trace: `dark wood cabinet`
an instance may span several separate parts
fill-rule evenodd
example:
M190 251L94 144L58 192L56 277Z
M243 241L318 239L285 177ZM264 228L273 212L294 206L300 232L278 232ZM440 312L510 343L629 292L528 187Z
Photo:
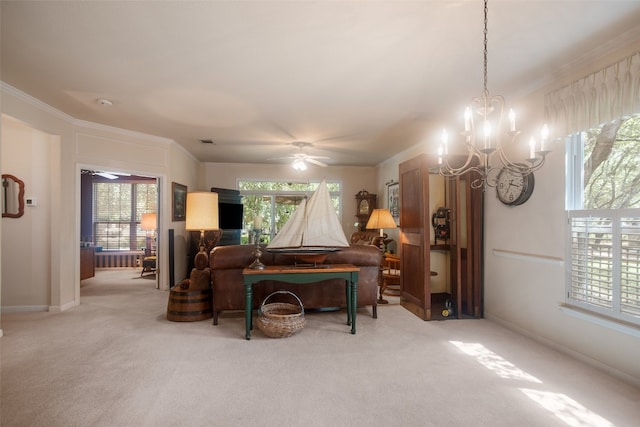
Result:
M425 321L440 317L446 301L450 301L455 317L482 317L482 251L483 193L481 189L471 189L471 178L467 175L449 179L439 175L437 169L437 159L427 155L422 155L399 164L400 192L400 235L399 250L401 262L401 305ZM440 239L437 245L431 237L432 215L441 207L445 207L450 211L449 236L444 242ZM447 290L434 292L432 283L432 253L443 254L447 259L446 270L437 273L447 277ZM431 201L436 199L445 206L433 206ZM440 192L439 198L432 192Z
M82 280L96 276L95 275L95 247L80 247L80 280Z
M423 320L430 320L432 315L431 306L430 256L429 213L428 203L429 199L429 192L428 159L425 155L399 164L400 193L400 236L399 251L401 262L400 271L401 280L400 293L401 305Z

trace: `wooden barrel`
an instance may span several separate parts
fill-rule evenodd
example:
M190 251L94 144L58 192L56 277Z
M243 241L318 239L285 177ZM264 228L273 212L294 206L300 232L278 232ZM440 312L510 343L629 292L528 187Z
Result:
M198 290L183 289L179 286L174 286L170 291L167 313L167 319L173 321L183 322L204 320L213 317L212 302L212 289Z

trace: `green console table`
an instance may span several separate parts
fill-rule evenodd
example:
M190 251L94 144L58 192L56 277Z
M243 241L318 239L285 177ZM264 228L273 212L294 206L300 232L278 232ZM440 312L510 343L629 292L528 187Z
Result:
M253 285L261 281L269 280L290 283L310 284L330 279L344 279L346 286L347 324L351 326L351 333L356 334L357 285L360 268L349 264L336 264L334 265L322 265L312 268L300 267L292 265L284 266L267 266L263 269L253 269L247 268L243 269L243 273L245 289L245 307L246 339L251 340L253 296Z

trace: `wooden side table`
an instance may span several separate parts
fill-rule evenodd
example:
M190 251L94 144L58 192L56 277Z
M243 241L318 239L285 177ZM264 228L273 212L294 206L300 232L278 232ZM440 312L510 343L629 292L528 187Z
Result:
M260 270L247 268L243 269L243 273L245 289L245 338L250 341L251 337L253 304L253 285L261 281L267 280L293 283L310 284L329 279L344 279L346 286L347 325L351 325L351 334L356 334L357 285L360 268L349 264L337 264L311 268L297 267L292 265L282 266L268 266Z

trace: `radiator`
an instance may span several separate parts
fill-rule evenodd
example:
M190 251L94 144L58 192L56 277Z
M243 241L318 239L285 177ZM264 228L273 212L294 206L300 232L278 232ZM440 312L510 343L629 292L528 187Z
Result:
M106 268L129 267L141 267L141 261L142 253L130 252L120 253L100 252L96 252L96 268Z

